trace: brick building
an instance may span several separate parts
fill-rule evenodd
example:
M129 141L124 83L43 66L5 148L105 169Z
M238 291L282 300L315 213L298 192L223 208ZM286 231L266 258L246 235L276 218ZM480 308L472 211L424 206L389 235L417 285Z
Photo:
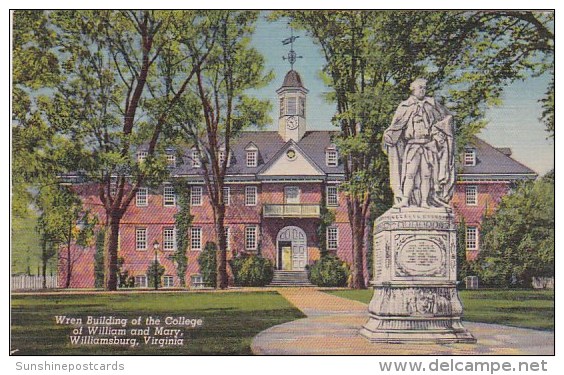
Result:
M459 223L463 221L466 228L466 251L467 259L471 260L475 259L479 251L479 240L481 223L484 216L493 212L497 207L503 196L509 193L516 182L529 179L535 179L537 176L535 172L513 159L509 148L496 148L475 136L464 151L462 171L458 174L453 199L451 203L454 208Z
M304 86L298 73L292 69L286 75L282 85L277 91L280 109L278 121L278 131L258 131L244 133L233 142L230 155L220 154L220 158L227 158L226 184L224 192L226 208L225 223L229 257L236 253L259 253L272 260L279 275L289 271L304 275L306 266L320 257L318 230L322 205L335 212L335 220L326 230L327 249L348 263L352 263L352 237L347 215L346 200L337 187L344 181L344 172L339 160L339 151L331 141L332 131L308 131L306 105L308 91ZM163 279L163 287L180 287L174 263L168 258L176 249L176 233L174 216L178 210L174 188L169 182L157 188L141 187L122 220L119 241L119 256L124 258L123 268L135 279L135 286L147 287L147 268L155 257L154 243L158 243L157 258L166 270ZM467 228L467 247L469 259L475 257L478 247L480 221L486 211L494 210L502 196L507 193L514 181L537 176L531 170L511 159L509 150L495 148L477 138L465 153L463 173L459 175L453 202L456 212L463 217ZM190 187L191 213L194 217L189 235L187 282L190 286L202 285L197 259L207 241L215 241L213 212L207 196L199 154L194 150L186 150L182 160L176 160L176 153L167 154L172 179L181 179ZM94 246L88 248L74 249L71 288L94 287ZM103 222L104 212L100 203L96 186L87 183L76 185L86 207L97 213ZM139 162L146 156L146 151L139 149L137 155ZM60 280L65 280L65 267L60 267Z

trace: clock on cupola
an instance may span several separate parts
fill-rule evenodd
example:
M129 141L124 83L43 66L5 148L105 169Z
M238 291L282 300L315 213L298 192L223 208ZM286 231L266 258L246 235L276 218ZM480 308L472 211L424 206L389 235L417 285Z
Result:
M297 142L303 137L306 131L306 98L308 91L304 86L301 78L297 71L292 68L297 59L302 57L297 55L293 49L293 43L299 36L292 36L281 42L285 45L290 44L291 48L287 55L283 58L291 64L291 70L286 74L281 87L276 91L278 95L280 108L279 117L279 133L285 142L291 139Z

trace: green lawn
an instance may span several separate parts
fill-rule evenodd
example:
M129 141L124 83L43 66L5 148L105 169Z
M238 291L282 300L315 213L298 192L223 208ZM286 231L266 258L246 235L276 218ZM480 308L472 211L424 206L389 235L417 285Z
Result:
M250 354L250 342L255 335L269 327L304 317L302 313L291 305L276 292L230 292L228 293L189 293L129 294L109 295L105 294L41 296L12 296L11 335L11 350L18 349L17 354L67 355L100 354L108 355L173 354L203 355L208 354ZM85 325L86 316L112 316L131 319L141 316L168 316L198 318L203 319L203 327L194 329L184 329L184 345L180 347L164 347L141 345L135 348L120 346L72 346L68 337L72 330L72 326L55 325L55 316L63 314L75 317L82 317Z
M464 321L492 323L543 330L554 330L554 291L534 290L463 290L459 292L464 308ZM369 303L372 297L372 290L333 290L324 292L365 303Z

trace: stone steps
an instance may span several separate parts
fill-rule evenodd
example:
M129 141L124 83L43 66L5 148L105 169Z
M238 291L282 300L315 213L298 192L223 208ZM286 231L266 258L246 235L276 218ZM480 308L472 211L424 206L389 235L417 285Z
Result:
M291 271L275 270L273 279L269 286L313 286L309 281L307 271Z

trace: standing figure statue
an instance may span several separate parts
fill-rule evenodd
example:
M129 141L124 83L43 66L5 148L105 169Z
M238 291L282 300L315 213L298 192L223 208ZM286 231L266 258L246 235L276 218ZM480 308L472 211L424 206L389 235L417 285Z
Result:
M412 95L398 106L390 126L385 130L383 140L383 147L389 158L390 176L390 182L394 196L394 208L414 206L424 208L437 207L447 207L452 197L455 179L454 174L454 132L453 117L446 108L437 102L434 98L426 97L426 79L418 78L410 86Z

